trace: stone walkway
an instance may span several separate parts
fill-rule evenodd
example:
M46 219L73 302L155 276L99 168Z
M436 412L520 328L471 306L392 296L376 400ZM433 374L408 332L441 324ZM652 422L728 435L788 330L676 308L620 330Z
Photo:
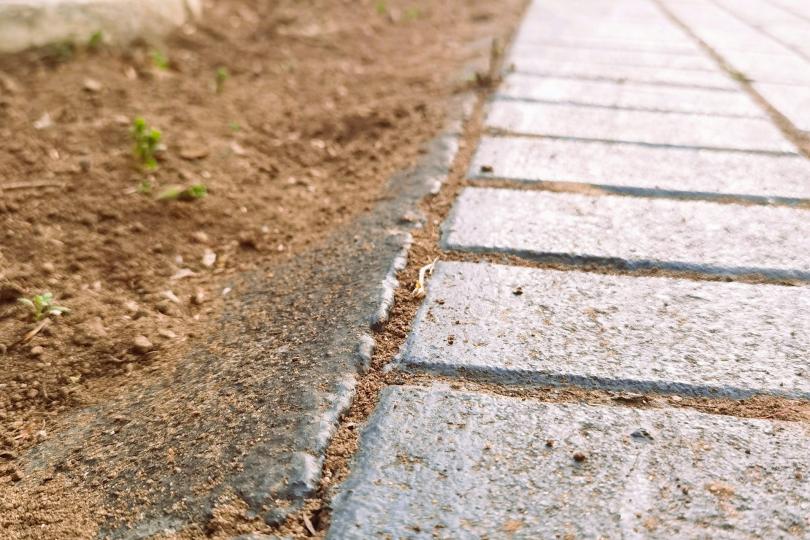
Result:
M810 3L794 0L534 0L506 61L514 66L489 106L485 132L468 176L477 185L465 188L443 226L442 250L482 254L480 262L440 262L395 369L434 375L434 384L388 387L365 429L351 475L334 497L330 538L798 538L810 536L810 424L707 414L688 408L640 408L626 401L570 402L524 399L438 381L476 379L479 388L539 388L566 384L596 392L658 393L672 396L735 399L761 395L810 401L810 287L810 220L810 163L740 86L742 76L798 129L810 129ZM526 259L525 266L495 265L484 260L493 251ZM658 269L663 275L638 275L637 269ZM537 263L554 262L565 270L546 269ZM585 272L584 263L604 269Z

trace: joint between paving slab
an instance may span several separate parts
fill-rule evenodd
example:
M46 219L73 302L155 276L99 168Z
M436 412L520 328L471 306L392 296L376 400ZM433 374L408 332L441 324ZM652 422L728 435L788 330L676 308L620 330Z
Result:
M593 81L619 83L619 84L629 82L635 85L644 85L660 87L693 89L732 93L738 93L739 89L725 87L695 84L691 84L672 82L667 82L647 81L635 79L599 76L592 76L561 74L542 71L530 70L525 70L518 68L511 72L518 74L531 77L543 78L554 77L552 78L580 81Z
M736 280L738 278L760 279L768 282L793 281L810 281L810 271L760 267L740 267L722 266L655 259L631 259L583 254L575 254L556 252L543 252L530 249L510 248L494 246L470 246L453 243L448 240L449 230L444 226L440 238L440 247L446 251L460 251L478 254L487 253L501 253L532 261L555 264L572 269L577 269L588 266L600 266L610 270L634 271L641 270L662 270L674 272L684 272L699 276L707 275ZM445 223L451 222L457 208L455 205Z
M732 118L757 119L762 117L752 115L729 113L710 113L691 111L666 109L654 107L642 107L615 105L609 105L585 102L574 100L556 100L537 98L512 96L501 94L495 94L490 102L501 101L506 101L520 103L530 103L550 105L565 105L578 107L619 111L650 112L687 116L706 116L722 118Z
M660 381L556 373L491 366L484 367L472 366L457 367L449 364L410 357L410 339L401 354L394 363L389 365L389 370L397 369L406 372L413 372L439 375L444 377L489 383L504 386L520 385L526 387L563 387L618 392L630 392L648 394L673 395L684 397L719 398L738 400L748 399L757 396L768 396L787 399L810 400L810 392L786 392L778 390L756 391L742 387L705 385Z
M810 198L803 198L751 195L739 193L726 193L673 190L654 188L643 188L632 186L621 186L572 180L539 180L532 178L499 176L475 171L471 168L467 176L472 187L490 187L530 191L541 191L624 196L647 198L659 198L681 200L700 200L723 204L732 204L754 206L784 206L810 209Z
M486 135L493 137L515 137L558 140L582 142L590 142L608 144L634 145L655 148L667 148L693 150L701 150L721 152L732 152L746 154L756 154L760 155L794 157L798 155L798 151L785 151L707 146L654 143L639 141L567 136L552 135L514 131L491 127L486 129Z

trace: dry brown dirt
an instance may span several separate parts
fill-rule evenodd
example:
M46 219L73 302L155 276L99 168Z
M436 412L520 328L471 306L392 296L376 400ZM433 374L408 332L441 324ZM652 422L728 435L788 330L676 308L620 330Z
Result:
M259 267L270 271L380 201L384 181L416 160L422 147L442 126L449 97L473 84L462 75L471 60L483 57L494 37L506 35L517 19L522 1L338 0L230 0L207 4L204 22L183 29L160 44L134 44L128 48L56 46L0 58L0 524L7 538L60 538L92 536L97 521L75 511L88 503L85 492L72 501L70 486L48 492L64 494L63 515L36 515L36 509L16 505L2 492L20 481L19 455L41 442L59 440L59 419L79 409L106 402L141 379L165 370L215 330L229 284L238 274ZM130 127L137 116L160 129L164 146L156 171L146 171L134 157ZM39 324L19 299L47 292L71 312ZM168 186L206 185L208 196L193 201L159 200L156 195ZM220 67L228 73L217 89L216 75ZM32 528L45 522L61 524L51 529Z

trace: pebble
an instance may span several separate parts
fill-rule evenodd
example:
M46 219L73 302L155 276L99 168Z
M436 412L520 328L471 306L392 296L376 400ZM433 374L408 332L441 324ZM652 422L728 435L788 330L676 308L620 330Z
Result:
M30 350L30 354L35 357L42 356L45 352L45 351L44 347L38 345L33 347Z
M94 79L90 78L86 78L83 84L83 88L88 91L93 93L98 92L103 88L100 82Z
M41 265L41 268L45 273L50 274L54 273L56 270L55 265L51 262L46 262Z
M168 329L161 329L157 331L159 335L168 339L175 339L178 335L172 331Z
M145 354L153 349L153 345L144 335L140 335L135 337L133 341L133 351L139 354Z
M209 242L209 238L207 234L205 232L201 231L195 231L192 235L192 239L196 242L198 243L205 244Z
M205 302L206 296L205 290L201 288L197 288L192 298L192 303L196 305L201 305Z

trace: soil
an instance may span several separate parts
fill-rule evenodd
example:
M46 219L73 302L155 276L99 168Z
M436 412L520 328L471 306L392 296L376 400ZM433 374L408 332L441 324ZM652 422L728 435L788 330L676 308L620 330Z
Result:
M0 526L6 538L82 538L96 535L100 517L84 509L98 504L97 494L56 475L41 480L52 504L39 505L35 489L21 502L14 487L24 479L18 457L45 442L58 442L71 427L61 420L78 411L100 406L147 380L169 372L190 350L218 331L223 306L235 278L257 268L272 277L273 268L288 262L385 198L384 181L414 163L443 123L448 98L474 84L472 60L486 58L493 38L505 35L517 19L522 2L311 0L226 0L207 4L203 23L182 29L159 44L136 43L126 49L64 45L0 57L0 222ZM133 153L131 126L137 116L161 131L163 145L156 170L146 170ZM17 298L47 293L70 312L37 320ZM207 196L190 200L159 198L168 187L205 184ZM225 536L228 511L221 510L208 534Z

